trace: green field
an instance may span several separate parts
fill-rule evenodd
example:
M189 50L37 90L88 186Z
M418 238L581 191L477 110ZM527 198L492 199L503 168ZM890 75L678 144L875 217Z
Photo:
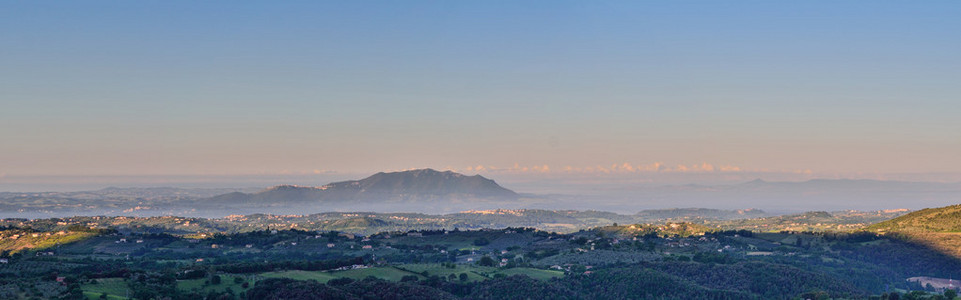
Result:
M87 299L100 299L99 297L104 293L108 293L108 299L128 299L124 297L127 293L127 286L125 281L121 278L105 278L103 279L97 279L97 284L83 284L81 287Z
M220 275L222 280L220 284L214 285L204 283L210 279L204 278L205 279L177 280L177 289L184 291L188 291L195 290L200 291L203 295L211 291L216 291L221 292L229 288L236 293L243 291L245 291L254 285L252 281L246 290L242 286L243 282L237 283L234 282L235 278L240 278L247 282L247 277L240 275Z
M489 279L487 276L480 274L491 274L496 273L497 269L492 267L482 267L474 265L467 265L461 264L455 265L455 268L448 268L440 264L406 264L399 267L417 273L427 271L428 276L437 275L437 276L446 277L452 274L459 277L459 274L464 273L468 274L468 282L481 281Z
M342 271L330 272L329 274L336 277L343 277L355 279L363 279L369 276L392 281L400 281L403 276L416 275L415 274L392 267L379 267L375 268L358 269Z
M564 272L557 270L548 270L529 268L512 268L499 271L498 274L503 274L507 276L515 275L520 274L526 275L534 279L543 280L548 280L552 278L560 278L564 276Z
M271 272L259 274L260 276L270 278L288 278L298 280L315 280L319 282L325 283L330 280L339 277L331 275L326 272L312 271L306 271L294 270L292 271L285 271Z
M405 271L392 267L376 267L372 268L358 269L339 271L329 271L325 272L317 271L293 271L271 272L260 274L260 276L274 278L289 278L299 280L316 280L323 283L336 278L349 278L357 280L363 279L370 276L385 280L396 281L400 281L405 276L414 275L420 279L424 277L414 273Z
M557 277L564 277L563 271L538 269L532 268L518 268L502 269L494 267L485 267L469 264L459 264L452 268L448 268L441 264L405 264L397 267L418 274L422 274L425 270L428 276L436 275L443 277L447 277L452 274L458 276L463 273L466 273L470 282L487 280L498 274L502 274L506 276L521 274L526 275L534 279L542 280L546 280Z

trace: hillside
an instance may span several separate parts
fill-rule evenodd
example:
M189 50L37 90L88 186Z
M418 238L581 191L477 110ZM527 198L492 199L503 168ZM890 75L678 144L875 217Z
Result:
M869 227L868 230L879 232L900 232L904 233L909 232L961 232L961 204L937 208L930 208L916 211L897 218L878 223Z
M906 215L869 226L866 230L882 234L902 237L921 244L938 250L944 253L961 259L961 204L937 208L929 208L913 212Z

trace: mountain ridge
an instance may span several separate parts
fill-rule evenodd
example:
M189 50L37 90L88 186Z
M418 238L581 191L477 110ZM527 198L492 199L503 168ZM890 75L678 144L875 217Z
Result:
M313 202L317 203L384 202L406 202L445 201L459 199L517 200L519 196L516 192L502 187L495 182L480 175L469 176L449 171L438 171L431 169L418 169L398 172L380 172L359 180L353 180L334 182L321 186L277 185L252 194L236 192L210 197L205 202L209 204L257 204L274 205Z

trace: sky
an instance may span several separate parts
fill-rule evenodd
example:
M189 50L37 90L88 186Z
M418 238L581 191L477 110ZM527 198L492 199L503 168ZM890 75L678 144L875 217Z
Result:
M590 1L0 1L0 181L48 176L256 176L364 173L427 167L470 173L567 174L691 174L798 174L803 177L882 177L886 174L921 174L932 180L961 171L961 2L951 1Z

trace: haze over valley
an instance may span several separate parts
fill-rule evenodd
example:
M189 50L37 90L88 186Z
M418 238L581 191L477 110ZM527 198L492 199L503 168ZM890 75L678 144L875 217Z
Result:
M808 211L915 209L953 204L961 193L961 183L909 182L898 181L817 179L799 182L767 182L759 179L743 183L720 185L705 185L621 186L579 194L544 194L518 193L480 175L469 176L454 172L429 169L378 173L362 179L336 182L316 186L280 185L264 188L110 188L78 192L0 193L0 217L64 217L78 215L95 215L221 217L229 215L262 213L279 214L303 214L358 211L387 213L398 212L412 212L442 214L473 210L506 209L577 210L597 210L631 215L643 210L679 208L704 208L728 210L757 209L773 214L798 213Z

